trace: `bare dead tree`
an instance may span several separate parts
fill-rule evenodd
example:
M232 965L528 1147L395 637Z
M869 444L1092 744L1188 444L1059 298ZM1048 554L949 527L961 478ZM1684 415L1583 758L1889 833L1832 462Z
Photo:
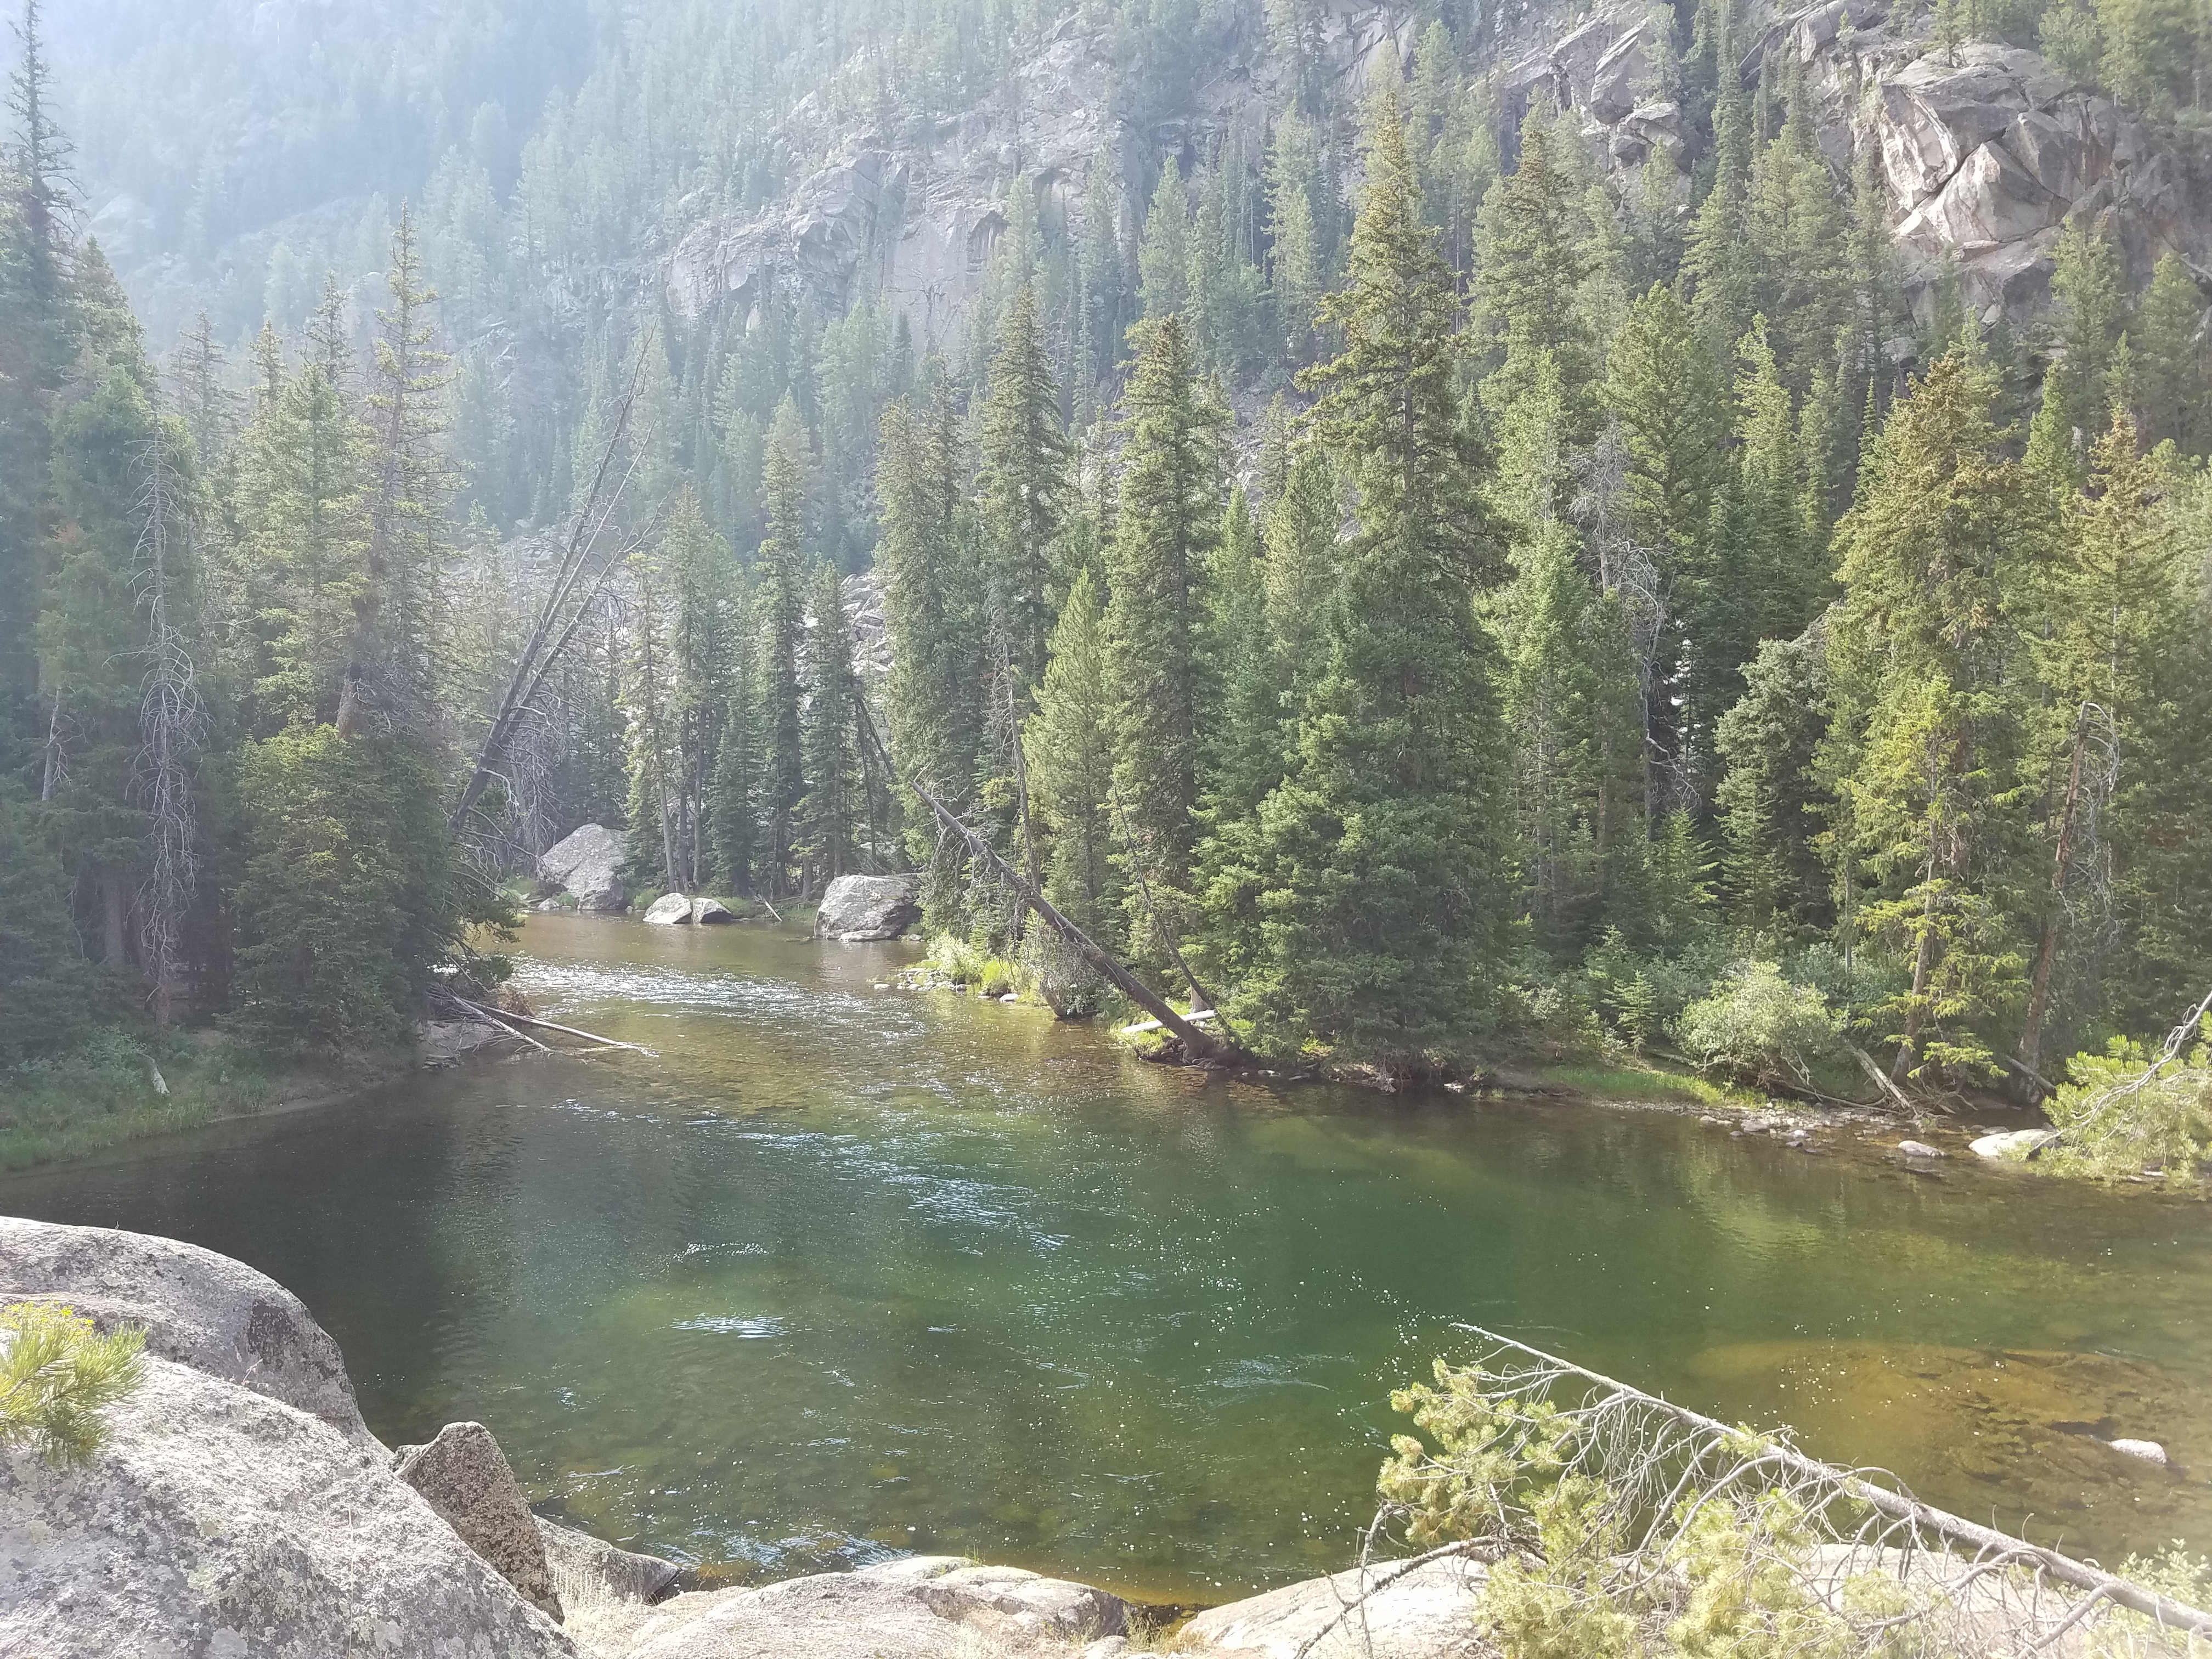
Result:
M193 784L194 759L205 734L205 716L194 662L171 609L174 555L189 550L191 522L167 428L159 421L138 455L140 532L134 550L133 586L149 622L140 713L140 745L134 769L134 788L149 816L152 859L138 902L142 961L157 1024L167 1025L175 998L179 935L196 890L199 864Z
M641 350L593 472L592 482L579 510L532 628L511 673L451 817L449 825L458 835L467 823L484 791L498 776L547 678L618 571L650 538L646 531L610 538L607 532L639 464L633 453L617 475L617 469L646 360Z

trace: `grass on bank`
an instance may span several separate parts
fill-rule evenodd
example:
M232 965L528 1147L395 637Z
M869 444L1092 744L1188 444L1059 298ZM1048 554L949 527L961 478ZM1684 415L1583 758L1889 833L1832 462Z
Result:
M0 1170L85 1154L146 1136L197 1127L222 1118L245 1115L358 1083L375 1065L273 1057L210 1034L181 1034L159 1039L110 1029L60 1056L21 1060L0 1069Z

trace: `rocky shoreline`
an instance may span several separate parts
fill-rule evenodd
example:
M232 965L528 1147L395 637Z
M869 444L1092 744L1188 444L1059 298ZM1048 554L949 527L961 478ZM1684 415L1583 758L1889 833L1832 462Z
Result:
M145 1381L106 1414L105 1442L82 1466L52 1464L27 1446L0 1447L0 1659L300 1659L419 1655L454 1659L980 1659L1024 1654L1101 1659L1158 1639L1128 1602L1095 1587L954 1557L910 1557L758 1587L686 1590L679 1564L619 1548L532 1515L491 1431L477 1423L450 1424L425 1445L388 1449L366 1427L337 1346L290 1291L241 1263L198 1247L149 1235L0 1217L0 1304L42 1303L73 1308L105 1333L130 1327L145 1332ZM1204 1612L1172 1635L1175 1652L1264 1659L1354 1652L1407 1659L1475 1652L1472 1610L1480 1569L1457 1561L1431 1564L1364 1600L1356 1647L1343 1613L1362 1588L1343 1573Z

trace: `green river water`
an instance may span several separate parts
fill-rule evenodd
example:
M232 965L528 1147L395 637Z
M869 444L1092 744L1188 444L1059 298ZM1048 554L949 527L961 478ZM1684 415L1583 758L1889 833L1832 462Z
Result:
M540 1012L658 1051L498 1062L418 1079L340 1106L227 1125L0 1181L0 1211L179 1236L247 1261L296 1290L343 1346L371 1427L394 1444L467 1417L490 1424L540 1508L610 1537L699 1564L708 1578L777 1577L912 1549L967 1553L1084 1577L1154 1601L1208 1601L1346 1564L1393 1420L1387 1393L1492 1326L1726 1417L1794 1424L1815 1453L1893 1467L1930 1499L2111 1558L2179 1536L2212 1549L2212 1212L2200 1201L2075 1188L1954 1157L1934 1176L1912 1175L1855 1130L1812 1156L1672 1113L1241 1083L1143 1065L1090 1028L948 994L887 988L913 947L819 945L750 926L696 930L546 915L526 927L519 982ZM2098 1436L2160 1438L2180 1463L2160 1470L2110 1452Z

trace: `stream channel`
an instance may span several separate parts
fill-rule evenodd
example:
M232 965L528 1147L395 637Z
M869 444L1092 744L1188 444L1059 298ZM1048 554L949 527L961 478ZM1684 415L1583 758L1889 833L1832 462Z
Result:
M1929 1500L2112 1561L2177 1538L2212 1551L2212 1209L2197 1200L2074 1187L1954 1155L1929 1175L1907 1172L1877 1129L1826 1132L1810 1154L1674 1112L1231 1080L1151 1066L1047 1012L896 986L915 946L816 944L760 926L670 928L591 918L533 915L521 939L517 982L542 1013L656 1050L495 1061L419 1077L333 1107L228 1123L0 1180L0 1212L173 1235L240 1258L294 1288L343 1346L372 1429L395 1445L464 1418L489 1424L540 1508L605 1536L697 1564L708 1581L778 1577L917 1550L969 1554L1091 1581L1152 1602L1211 1602L1348 1564L1395 1419L1387 1396L1489 1326L1729 1419L1790 1424L1817 1455L1893 1468ZM2100 1443L2121 1435L2162 1441L2177 1467L2139 1463Z

